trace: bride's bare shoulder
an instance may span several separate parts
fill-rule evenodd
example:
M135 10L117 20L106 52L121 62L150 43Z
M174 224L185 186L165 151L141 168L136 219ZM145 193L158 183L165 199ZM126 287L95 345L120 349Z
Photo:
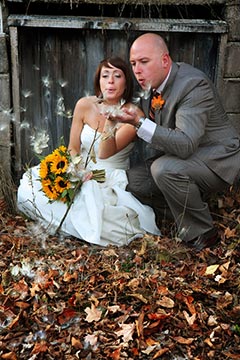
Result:
M96 96L87 96L80 98L76 103L76 108L83 109L85 109L91 107L96 104L98 99L97 98Z

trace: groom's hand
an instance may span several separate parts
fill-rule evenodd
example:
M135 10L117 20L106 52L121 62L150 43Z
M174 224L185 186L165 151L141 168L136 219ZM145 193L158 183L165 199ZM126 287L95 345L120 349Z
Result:
M110 115L110 120L116 121L124 123L128 123L134 126L135 126L138 124L139 120L140 117L135 109L127 108L122 108L121 111L122 112L115 115L117 116Z

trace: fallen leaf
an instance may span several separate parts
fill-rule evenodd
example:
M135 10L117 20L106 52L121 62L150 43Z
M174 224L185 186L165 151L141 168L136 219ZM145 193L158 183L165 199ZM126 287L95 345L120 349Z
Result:
M178 337L174 337L174 340L181 344L189 345L193 343L195 340L194 338L185 338L181 336L176 336Z
M161 299L156 302L157 304L158 305L159 305L166 308L173 308L175 305L174 301L170 298L166 296L163 296Z
M18 359L16 353L14 352L8 352L10 353L1 354L1 359L12 360L16 360Z
M185 318L190 326L192 326L194 323L196 319L196 313L191 316L189 316L189 315L184 309L183 313Z
M169 348L163 348L161 349L155 353L155 354L152 359L157 359L157 358L162 356L164 354L169 351Z
M100 320L102 315L102 311L98 310L92 302L91 307L92 308L87 307L84 311L87 313L86 320L86 321L90 323L91 322L96 321L96 322Z
M42 342L39 342L35 344L33 349L31 353L34 354L44 353L48 351L48 346L46 342L44 341L40 341Z
M123 336L123 342L126 343L131 340L132 340L132 336L135 329L135 324L134 323L130 324L119 324L119 327L122 329L118 331L115 331L115 334L119 337Z
M95 334L90 334L86 335L84 339L84 343L88 346L90 345L94 350L97 349L98 338L98 334L94 333Z
M208 266L205 272L205 275L210 275L214 274L219 267L219 265L217 264L213 265Z

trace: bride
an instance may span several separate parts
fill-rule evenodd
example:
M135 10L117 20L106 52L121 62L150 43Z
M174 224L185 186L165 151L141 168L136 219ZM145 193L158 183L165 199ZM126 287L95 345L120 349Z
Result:
M110 244L120 246L129 244L133 239L141 237L148 233L160 236L160 232L155 223L155 216L153 211L149 206L141 204L133 195L125 190L128 183L126 171L129 167L129 155L133 148L136 135L136 130L134 126L111 121L109 116L113 113L117 114L124 107L134 107L130 102L133 91L133 85L130 71L126 63L120 57L104 59L99 65L95 74L94 86L96 96L82 97L76 104L74 111L68 148L72 157L80 153L84 160L89 154L89 149L92 145L96 157L96 161L91 160L86 167L91 170L96 169L105 169L106 179L104 183L100 183L94 180L84 182L61 226L61 231L65 234L73 236L91 243L106 246ZM67 210L67 205L60 201L50 202L41 190L41 185L38 165L25 172L21 180L18 190L18 209L32 219L37 220L48 230L52 233L58 228ZM29 171L31 171L31 182L29 178ZM141 116L141 110L137 108Z

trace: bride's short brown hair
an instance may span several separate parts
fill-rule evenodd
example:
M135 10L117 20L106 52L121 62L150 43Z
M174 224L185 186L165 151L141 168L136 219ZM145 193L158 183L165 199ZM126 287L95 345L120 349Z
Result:
M133 92L133 80L130 68L128 65L122 58L118 57L110 57L101 61L97 68L95 73L94 84L95 95L100 98L101 94L100 83L100 78L101 70L103 66L108 68L110 64L111 65L117 68L122 70L125 76L126 80L126 86L125 90L123 94L123 98L126 102L130 102L132 100Z

